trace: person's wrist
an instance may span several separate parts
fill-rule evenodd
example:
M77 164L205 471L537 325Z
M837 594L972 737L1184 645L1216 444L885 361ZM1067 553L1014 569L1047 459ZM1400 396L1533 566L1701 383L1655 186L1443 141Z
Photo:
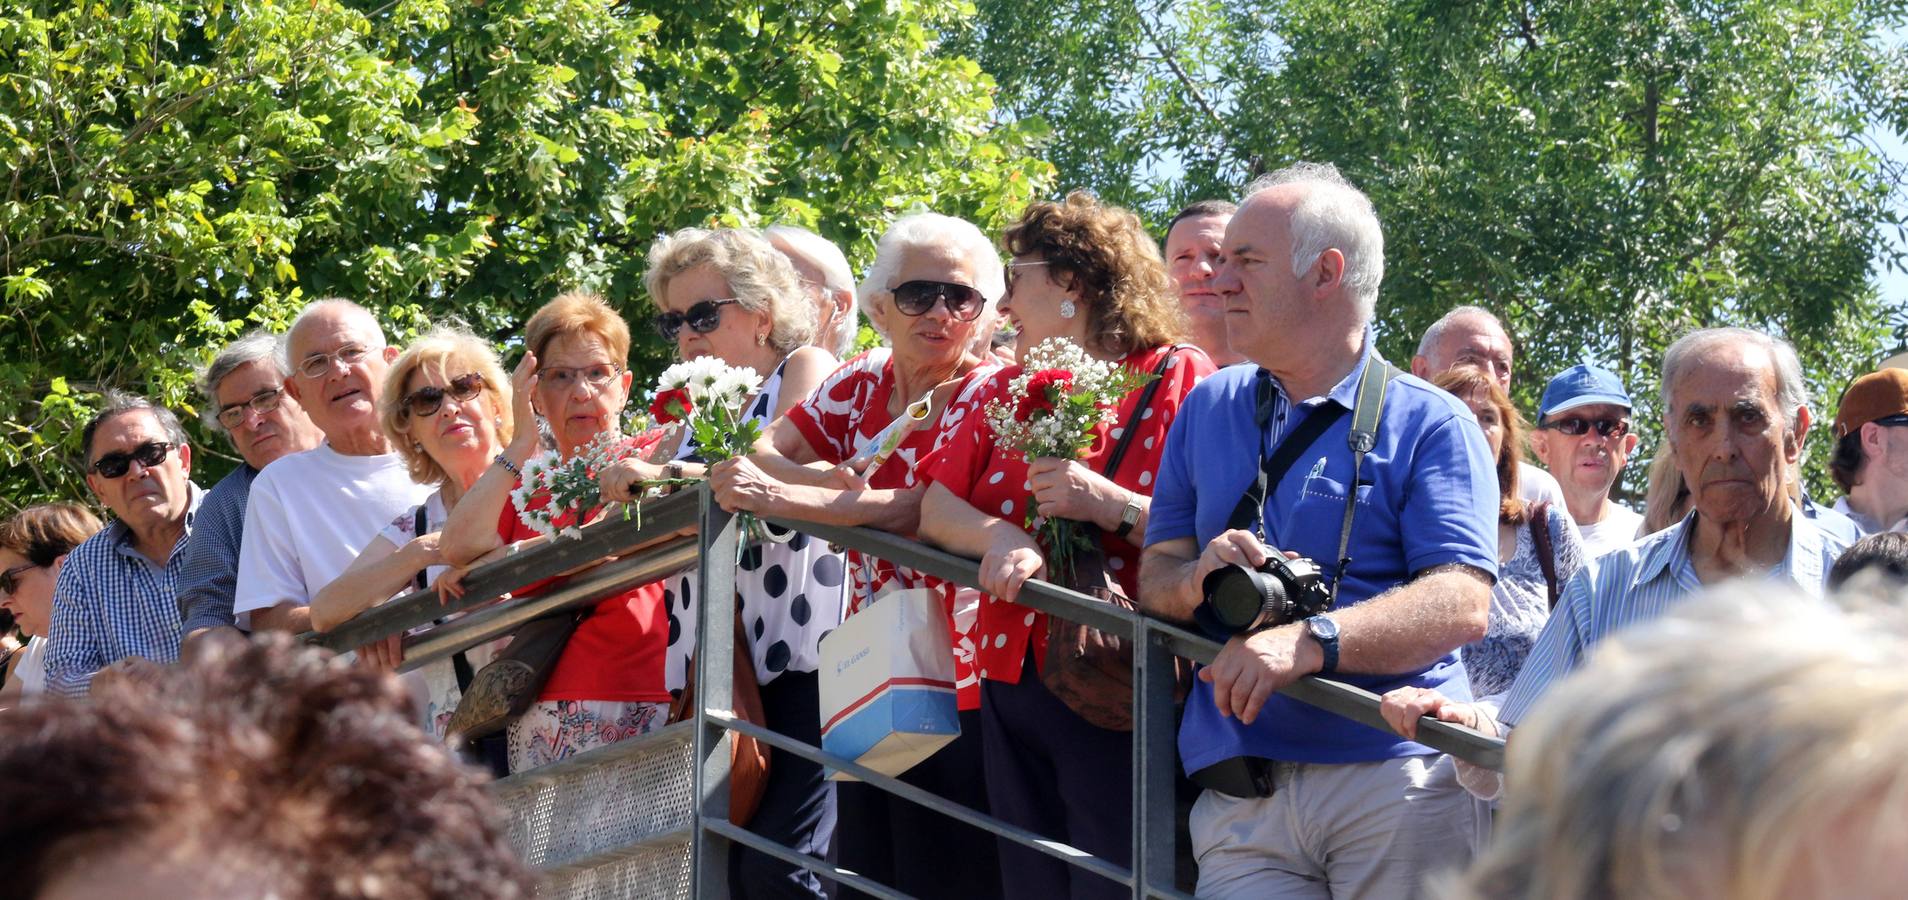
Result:
M1318 640L1312 635L1303 622L1298 622L1279 627L1280 630L1289 631L1295 643L1293 657L1296 670L1303 675L1321 674L1324 666L1324 651Z

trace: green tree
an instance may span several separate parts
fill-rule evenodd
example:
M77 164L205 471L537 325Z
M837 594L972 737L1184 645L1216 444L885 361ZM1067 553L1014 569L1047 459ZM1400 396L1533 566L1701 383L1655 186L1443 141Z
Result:
M934 52L936 35L964 11L950 0L664 4L555 0L340 2L333 0L29 3L0 11L0 178L0 434L0 507L79 494L76 430L101 386L123 386L192 412L191 374L223 340L255 325L280 326L308 298L340 294L372 305L400 338L430 319L456 315L503 343L535 306L567 287L601 289L639 325L648 315L639 284L647 246L658 234L691 224L797 223L816 228L863 259L892 215L921 205L997 227L1046 186L1052 169L1029 154L1022 129L993 125L992 84L973 61ZM667 352L645 327L633 364L645 372ZM202 462L225 448L201 430Z
M1075 0L1049 12L1021 0L982 0L976 25L962 37L1000 82L1006 114L1045 118L1059 140L1104 142L1124 168L1114 173L1076 162L1090 146L1053 152L1061 180L1139 205L1159 221L1186 198L1234 195L1252 176L1294 159L1330 160L1372 195L1386 227L1388 273L1378 312L1381 348L1394 359L1408 358L1423 327L1455 304L1480 303L1505 318L1519 344L1518 395L1529 410L1548 375L1581 360L1613 365L1644 401L1640 417L1654 434L1657 369L1664 346L1692 327L1735 323L1786 335L1801 351L1823 413L1850 377L1873 366L1902 309L1882 303L1866 277L1887 230L1902 225L1887 201L1902 186L1898 163L1879 158L1863 137L1876 120L1908 131L1908 55L1891 39L1908 9L1900 0L1749 0L1728 3L1625 0L1448 3L1423 0L1214 0L1083 18L1083 31L1041 29L1038 20L1074 22L1098 0ZM1077 116L1081 101L1099 96L1135 101L1099 104L1117 115ZM1817 491L1824 489L1818 449L1812 467ZM1147 108L1161 91L1176 99Z

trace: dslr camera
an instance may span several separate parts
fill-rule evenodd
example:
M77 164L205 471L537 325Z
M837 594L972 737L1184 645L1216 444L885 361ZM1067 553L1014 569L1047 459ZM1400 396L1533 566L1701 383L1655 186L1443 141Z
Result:
M1308 558L1289 559L1274 551L1263 565L1256 567L1234 564L1215 569L1207 575L1202 584L1204 600L1195 612L1195 618L1207 632L1222 638L1302 620L1331 610L1333 598L1316 563Z

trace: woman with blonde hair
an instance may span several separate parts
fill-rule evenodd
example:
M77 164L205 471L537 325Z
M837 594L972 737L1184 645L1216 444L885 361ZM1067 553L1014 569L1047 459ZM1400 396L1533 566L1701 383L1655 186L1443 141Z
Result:
M0 659L0 670L4 670L4 686L0 688L0 710L16 706L21 699L44 693L44 653L48 629L52 619L53 589L67 553L102 528L102 523L88 508L76 503L52 503L27 507L0 523L0 607L12 614L15 623L28 642Z
M413 343L390 365L380 397L379 422L415 482L439 487L421 504L400 514L365 547L351 565L312 599L311 614L314 630L329 631L363 611L391 598L428 585L447 565L440 546L441 533L471 486L477 482L514 434L507 416L513 393L495 354L487 344L463 328L439 326ZM412 683L424 695L425 723L439 738L463 691L457 671L460 666L479 666L488 661L488 648L474 648L462 655L465 661L443 660L426 667ZM376 667L395 669L402 661L402 635L359 649L360 659Z
M1045 340L1069 340L1095 359L1159 377L1156 385L1133 390L1119 403L1116 426L1099 426L1091 449L1081 460L1032 459L1001 445L980 411L994 400L1003 400L1020 366L1001 369L975 395L973 412L928 467L919 523L923 538L958 553L981 558L980 577L985 591L974 630L980 679L984 770L992 815L1124 866L1130 855L1131 734L1094 725L1042 685L1048 626L1045 615L1013 602L1025 580L1045 574L1045 554L1027 530L1029 493L1042 515L1098 525L1108 573L1132 598L1138 595L1139 556L1154 479L1167 434L1185 395L1215 368L1205 352L1186 344L1187 325L1157 245L1135 215L1077 191L1061 202L1034 202L1003 237L1013 259L1001 311L1017 326L1019 362ZM1118 886L1012 842L1000 841L1003 893L1009 898L1123 896ZM1103 470L1124 442L1125 452L1111 477Z

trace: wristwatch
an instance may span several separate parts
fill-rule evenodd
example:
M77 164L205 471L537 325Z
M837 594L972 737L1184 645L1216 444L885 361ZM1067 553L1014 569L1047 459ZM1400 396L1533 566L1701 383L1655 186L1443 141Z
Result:
M1303 623L1308 633L1320 646L1323 656L1320 674L1333 673L1338 663L1339 653L1339 629L1337 624L1327 613L1306 618Z
M1129 500L1121 512L1119 524L1114 533L1118 537L1124 538L1129 535L1136 526L1143 511L1140 495L1135 491L1129 495Z

